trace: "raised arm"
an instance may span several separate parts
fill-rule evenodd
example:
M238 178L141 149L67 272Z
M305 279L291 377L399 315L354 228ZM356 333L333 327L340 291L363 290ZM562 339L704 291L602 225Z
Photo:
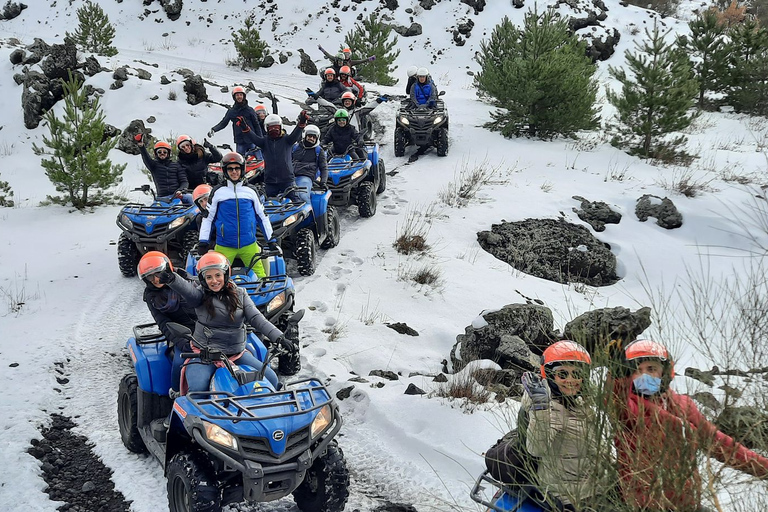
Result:
M203 291L189 281L183 278L174 272L173 271L174 279L167 284L170 288L180 294L191 307L197 307L201 305L204 297Z
M261 333L274 343L284 334L267 320L254 304L251 298L243 288L239 288L240 296L243 306L244 316L252 327L257 331Z

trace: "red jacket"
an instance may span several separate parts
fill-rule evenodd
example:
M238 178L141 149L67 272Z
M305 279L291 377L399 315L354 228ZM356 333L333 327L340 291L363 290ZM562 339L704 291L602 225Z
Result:
M654 399L648 399L637 395L633 392L631 379L622 379L615 382L614 388L621 428L616 434L615 439L623 499L631 506L644 510L667 510L685 512L695 510L701 505L702 483L697 467L697 454L699 450L731 467L761 478L768 476L768 459L750 450L719 430L701 414L692 399L669 390Z
M362 99L364 95L364 89L362 85L350 76L349 76L346 81L342 81L341 84L352 90L357 96L358 100Z

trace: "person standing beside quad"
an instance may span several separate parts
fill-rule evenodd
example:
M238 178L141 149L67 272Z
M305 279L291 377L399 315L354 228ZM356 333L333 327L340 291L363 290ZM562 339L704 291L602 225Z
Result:
M244 156L248 150L253 149L255 145L247 140L242 134L241 126L244 124L248 126L250 130L260 133L261 127L255 112L248 104L246 97L246 92L244 88L240 86L235 86L232 91L232 95L234 102L233 106L229 108L222 119L217 125L213 126L207 134L208 138L213 137L214 133L220 131L230 122L232 122L234 141L236 145L236 151Z
M201 256L207 253L210 247L212 233L215 229L215 250L223 255L232 263L238 256L245 265L250 265L253 260L261 251L257 241L257 233L259 228L267 241L272 237L272 226L264 211L257 192L241 183L245 168L244 158L239 153L229 152L222 159L222 170L227 183L213 189L208 200L208 214L202 220L199 236L198 252ZM266 271L260 259L253 264L254 273L260 278L266 277Z
M308 125L304 130L302 140L293 146L292 159L295 175L295 181L298 188L298 195L306 204L311 204L311 198L310 194L315 182L321 187L326 187L328 173L326 152L319 146L320 130L316 125Z
M196 144L193 139L187 135L180 135L176 141L176 145L178 152L178 162L185 170L189 183L189 188L194 188L207 182L207 176L208 164L221 161L222 156L218 149L206 140L204 140L203 145Z
M190 187L184 168L179 163L172 160L171 155L171 146L167 142L159 141L154 144L153 150L156 158L152 158L147 151L144 143L142 134L138 134L135 138L144 164L150 172L156 187L156 195L158 200L169 201L175 197L181 198L185 204L192 204L192 196L182 192Z

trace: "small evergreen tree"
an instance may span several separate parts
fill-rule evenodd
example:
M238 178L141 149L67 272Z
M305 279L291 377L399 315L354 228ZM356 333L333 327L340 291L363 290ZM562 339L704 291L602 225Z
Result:
M693 75L691 64L684 50L674 44L664 41L670 30L662 35L654 24L653 32L645 31L647 40L636 44L637 52L624 51L630 75L622 68L609 67L609 73L623 84L620 95L609 90L607 94L609 102L616 107L620 125L613 144L630 148L630 153L652 158L664 158L680 154L676 149L687 140L683 135L670 140L665 139L666 135L679 131L689 126L697 114L690 112L698 94L698 85Z
M719 90L722 77L726 74L727 45L724 36L725 28L719 21L717 11L709 9L698 14L695 18L688 23L691 33L690 37L683 36L678 39L678 43L690 56L697 57L693 67L699 87L698 106L702 109L705 99L705 93Z
M13 192L8 182L0 180L0 207L13 207L14 205L13 196Z
M99 5L88 0L85 4L76 11L79 22L79 25L73 34L66 33L65 39L72 41L75 45L85 51L107 56L112 56L118 53L116 48L111 46L115 36L115 28L110 22L108 16Z
M595 107L597 83L593 76L597 68L586 55L585 44L569 31L567 23L550 10L542 14L530 10L525 16L523 30L518 29L506 16L494 29L489 40L482 42L478 60L482 69L476 77L476 84L479 90L492 98L493 104L501 109L492 113L493 122L486 124L487 128L500 132L506 137L523 135L551 138L557 135L571 136L577 131L597 127L598 111Z
M250 69L258 69L267 53L268 47L267 43L261 39L258 30L255 25L255 18L252 13L244 22L244 27L233 33L233 40L238 56L238 63L243 70Z
M757 20L750 19L743 23L732 26L729 31L731 41L728 53L728 78L727 101L738 111L758 115L768 115L768 29L759 27Z
M390 75L395 69L392 65L401 52L394 49L398 39L396 35L392 41L389 40L392 30L390 26L380 21L373 12L346 34L345 45L362 58L371 56L375 56L375 60L358 67L356 76L362 80L385 85L394 85L397 81Z
M120 182L122 173L127 164L113 165L108 156L109 151L115 147L118 138L104 140L105 119L97 98L90 102L82 82L70 73L68 81L64 82L64 108L63 117L59 118L52 109L46 113L45 117L51 136L43 136L43 142L46 147L33 146L34 154L52 157L41 160L41 164L57 191L65 193L65 197L49 198L53 201L63 204L69 203L80 209L104 202L109 196L103 190Z

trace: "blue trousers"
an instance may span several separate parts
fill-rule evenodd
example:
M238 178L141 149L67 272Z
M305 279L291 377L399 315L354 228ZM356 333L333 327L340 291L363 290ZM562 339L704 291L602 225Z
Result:
M276 197L287 189L295 184L294 180L289 182L273 183L265 183L265 193L266 197ZM292 199L298 199L298 195L295 191L288 195Z
M256 147L256 144L252 143L236 143L236 151L244 157L245 157L247 152L252 149Z
M185 374L188 387L188 391L205 391L209 390L211 378L218 367L212 364L201 364L199 357L191 360L192 364L187 364ZM243 354L235 363L239 365L247 365L252 367L256 370L260 370L264 364L246 350ZM278 383L278 378L274 371L268 367L265 374L266 379L276 387Z
M296 186L300 188L297 192L298 197L304 202L311 205L311 197L310 193L313 185L313 181L310 177L306 176L297 176L295 179Z

